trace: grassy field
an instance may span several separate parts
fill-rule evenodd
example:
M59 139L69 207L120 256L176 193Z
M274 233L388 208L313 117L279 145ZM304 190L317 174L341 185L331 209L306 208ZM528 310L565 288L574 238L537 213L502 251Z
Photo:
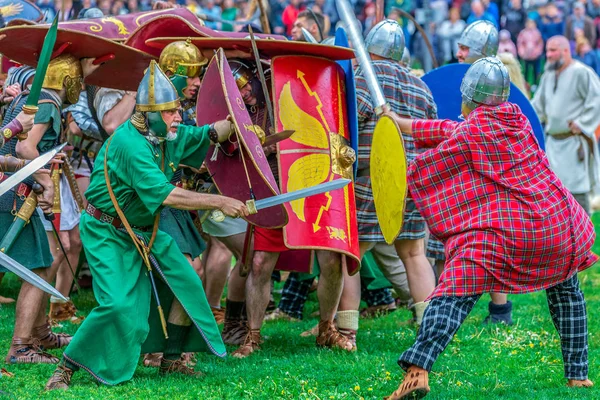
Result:
M268 336L261 352L245 360L229 358L222 360L203 354L199 355L198 369L205 373L205 377L194 379L173 377L159 378L156 370L139 366L132 381L114 387L99 386L84 372L76 373L69 392L45 393L42 389L55 366L50 365L4 366L16 376L0 378L0 399L121 399L126 398L149 399L236 399L241 398L264 399L379 399L393 391L397 386L402 373L396 363L399 353L414 341L415 329L403 324L409 317L409 311L401 310L387 316L371 320L362 320L358 336L359 352L348 354L315 349L314 338L303 338L298 335L316 324L316 318L307 318L301 322L267 322L262 333ZM512 296L515 325L511 327L483 327L481 323L486 314L488 297L482 298L454 340L439 359L430 377L431 399L600 399L600 389L569 389L565 387L559 339L550 319L544 293L531 295ZM600 272L596 267L579 275L588 304L590 379L599 383L600 329ZM0 352L3 358L8 349L12 333L14 305L0 307ZM74 296L75 303L86 314L95 304L90 291ZM2 293L13 297L17 295L18 283L13 276L3 282ZM312 294L304 315L309 315L317 309L316 297ZM77 327L66 324L63 331L74 333ZM595 223L600 226L600 215L594 215Z

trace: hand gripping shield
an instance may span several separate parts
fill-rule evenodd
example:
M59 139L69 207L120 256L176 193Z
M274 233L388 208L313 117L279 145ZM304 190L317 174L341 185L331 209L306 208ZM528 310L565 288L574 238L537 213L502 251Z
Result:
M223 143L219 148L213 145L209 149L206 164L214 182L220 193L244 202L253 197L258 200L280 194L262 147L256 134L252 131L253 125L228 63L221 49L212 59L206 72L198 95L197 108L197 122L199 126L226 119L228 115L232 117L236 130L230 137L228 142ZM283 204L263 210L246 218L250 223L265 228L276 228L284 226L287 222L287 215Z

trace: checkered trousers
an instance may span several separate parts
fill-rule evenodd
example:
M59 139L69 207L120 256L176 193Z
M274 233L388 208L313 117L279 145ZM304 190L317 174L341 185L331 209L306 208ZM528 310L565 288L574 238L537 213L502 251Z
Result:
M304 306L307 300L310 289L315 278L301 280L298 273L292 272L288 277L284 285L282 292L282 296L280 300L278 308L290 316L297 319L302 319Z
M577 274L565 281L546 290L548 303L552 319L561 339L561 345L563 357L565 377L569 379L585 380L588 375L588 368L587 317L584 297L579 287ZM414 344L399 357L398 364L406 371L412 364L431 371L434 363L450 342L478 300L480 295L472 296L445 296L433 298L424 313L423 321Z
M430 234L429 238L427 242L426 253L426 257L431 258L437 261L445 261L444 245L441 241L434 236Z
M355 186L359 241L380 242L384 241L376 216L369 174L364 172L370 168L370 154L373 134L378 118L374 111L371 98L366 81L359 67L356 74L357 107L359 127L358 165L359 173ZM375 73L385 98L392 110L401 117L423 119L437 118L437 108L429 89L423 82L397 63L385 60L373 61ZM408 204L405 214L405 224L400 239L414 239L423 238L425 226L423 221L415 207ZM403 135L403 139L406 156L409 162L415 158L418 153L413 138L409 135Z
M373 290L367 289L366 285L361 283L361 298L366 302L368 307L393 304L395 300L392 294L392 292L389 288L371 289Z

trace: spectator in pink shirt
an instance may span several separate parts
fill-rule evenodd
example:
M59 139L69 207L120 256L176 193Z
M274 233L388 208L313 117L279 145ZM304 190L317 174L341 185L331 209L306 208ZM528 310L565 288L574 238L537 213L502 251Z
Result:
M291 35L292 29L297 18L301 10L300 9L301 0L291 0L288 6L284 10L282 14L282 22L286 28L286 34L289 38Z
M518 56L525 62L525 78L534 86L539 80L541 69L541 58L544 51L544 43L541 32L538 29L534 20L528 19L526 23L525 29L520 32L518 36L517 43ZM530 69L533 73L533 80L529 79L529 73Z
M517 55L517 50L516 46L512 40L510 32L504 29L499 32L499 44L498 53L502 53L506 52L512 54L516 59Z

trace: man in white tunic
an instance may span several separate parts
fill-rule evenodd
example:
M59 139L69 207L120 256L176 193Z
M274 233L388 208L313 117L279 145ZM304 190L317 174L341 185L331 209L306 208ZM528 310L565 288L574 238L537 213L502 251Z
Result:
M594 137L594 133L600 123L600 80L594 71L580 62L572 59L569 44L564 36L554 36L548 40L546 48L546 68L532 102L537 114L545 125L546 152L551 167L566 187L587 212L590 212L590 196L592 191L598 189L600 161L597 144Z

